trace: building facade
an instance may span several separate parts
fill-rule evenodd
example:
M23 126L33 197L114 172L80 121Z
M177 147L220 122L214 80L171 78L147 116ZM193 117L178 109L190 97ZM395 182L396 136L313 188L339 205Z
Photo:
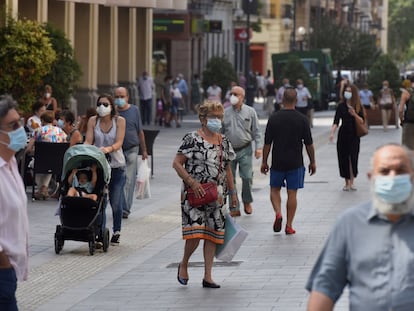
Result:
M0 0L0 7L4 6L15 18L26 18L40 22L50 22L56 27L64 31L67 37L71 42L75 52L75 57L80 64L83 74L75 95L75 101L70 108L78 114L84 114L88 107L94 106L99 93L108 92L112 93L113 89L120 85L127 87L130 93L131 102L135 105L138 101L138 96L136 84L136 78L143 71L151 72L152 68L153 15L154 11L187 11L187 0L105 0L78 0L74 1L54 0Z

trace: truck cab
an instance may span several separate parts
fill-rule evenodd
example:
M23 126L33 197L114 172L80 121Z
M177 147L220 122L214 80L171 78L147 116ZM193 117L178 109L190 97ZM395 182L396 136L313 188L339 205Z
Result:
M330 54L330 49L318 49L320 50L298 51L294 51L287 53L272 54L272 60L273 72L275 81L282 78L284 67L288 61L290 55L297 55L308 72L310 77L313 82L313 88L309 88L313 98L313 103L316 110L324 110L328 109L328 104L331 99L334 86L333 87L332 66L332 60Z

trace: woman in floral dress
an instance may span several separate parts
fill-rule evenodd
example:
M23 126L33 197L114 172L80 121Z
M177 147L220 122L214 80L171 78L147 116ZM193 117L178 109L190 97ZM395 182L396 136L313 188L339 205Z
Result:
M201 124L201 128L184 136L173 163L174 168L179 176L183 180L181 196L182 226L183 237L185 241L184 255L178 267L177 279L180 284L187 285L188 279L188 263L191 256L198 246L201 239L204 240L204 257L205 271L202 286L206 288L217 288L221 287L212 280L212 267L217 244L223 244L224 240L225 218L225 203L228 193L232 198L231 206L237 206L237 197L234 186L230 165L230 161L234 159L235 153L228 139L220 133L221 125L224 112L222 104L217 102L207 101L199 107L199 117ZM218 193L218 200L202 206L196 207L190 206L187 197L187 189L191 188L197 197L204 196L204 192L201 183L212 182L217 183Z

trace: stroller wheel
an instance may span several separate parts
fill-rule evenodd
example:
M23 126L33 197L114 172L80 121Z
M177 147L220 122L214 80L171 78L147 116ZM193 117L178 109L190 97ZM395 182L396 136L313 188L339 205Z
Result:
M109 246L110 234L109 229L105 228L104 234L103 237L103 251L106 252L107 252Z
M55 245L55 253L58 254L59 254L63 247L63 241L60 241L56 234L55 235L54 243Z
M90 255L94 255L95 247L95 242L93 241L89 241L89 251Z
M56 227L56 232L54 238L55 253L58 254L59 254L63 247L64 243L64 241L62 237L61 231L61 227L62 226L58 225Z

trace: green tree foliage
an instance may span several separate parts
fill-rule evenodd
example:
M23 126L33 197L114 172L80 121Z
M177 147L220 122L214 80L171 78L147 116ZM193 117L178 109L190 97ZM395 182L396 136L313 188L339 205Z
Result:
M58 104L63 108L67 108L68 99L73 92L75 85L79 80L81 75L81 71L80 66L74 58L74 52L72 47L64 32L55 28L50 24L45 24L44 27L48 34L53 48L55 50L57 58L55 62L53 63L50 71L43 79L44 84L48 84L52 86L53 90L53 95L57 100ZM42 85L41 91L43 91L43 87Z
M207 62L206 68L203 72L203 88L206 89L214 83L216 83L222 90L222 96L224 97L226 91L232 81L238 82L238 78L236 72L233 67L231 63L225 58L219 57L213 57Z
M392 58L399 62L407 61L409 58L413 56L412 50L412 46L414 42L414 28L412 24L413 23L414 9L414 0L390 0L389 3L388 32L388 43L389 45L388 50Z
M305 85L313 95L316 91L316 87L310 77L309 73L303 65L299 57L294 55L290 55L287 62L283 68L282 73L279 80L277 85L282 85L282 81L284 78L288 78L291 84L295 85L297 80L299 79L303 80L304 85Z
M330 48L333 61L336 68L345 68L357 70L370 68L375 60L380 54L379 50L376 46L375 37L369 34L360 32L360 31L350 27L336 24L334 20L324 16L323 15L319 21L314 21L312 26L314 30L308 38L310 46L313 49Z
M389 55L383 54L385 55L381 55L373 65L370 70L367 81L370 89L373 91L375 97L377 97L380 89L384 80L388 80L389 82L390 88L393 88L394 94L399 95L400 92L399 89L401 85L401 79L400 81L399 71L397 67Z
M53 49L46 31L41 25L36 22L28 20L17 20L7 17L7 22L6 26L0 28L0 93L4 94L7 93L13 96L19 102L19 107L22 111L27 112L31 110L31 106L36 99L38 85L42 83L42 79L50 70L52 65L56 58L56 54Z

